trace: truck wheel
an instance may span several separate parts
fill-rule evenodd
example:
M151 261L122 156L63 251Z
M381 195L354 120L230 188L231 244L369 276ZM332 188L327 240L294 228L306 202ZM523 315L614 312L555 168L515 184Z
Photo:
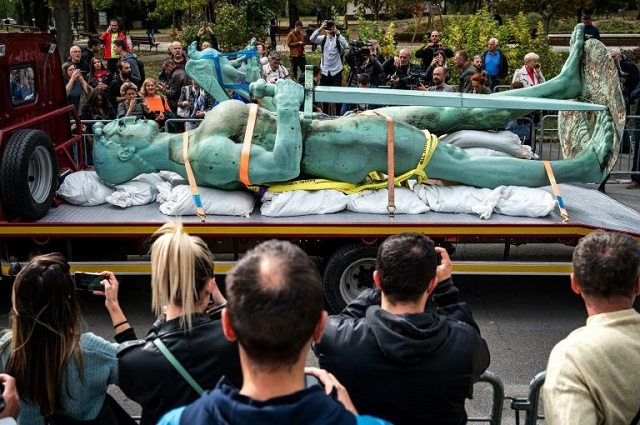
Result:
M0 193L5 214L11 218L22 218L28 220L36 220L42 218L50 208L56 189L57 168L53 143L45 132L38 130L28 129L15 132L9 139L5 147L0 164Z
M377 246L368 246L361 244L350 244L339 249L328 259L324 272L323 283L325 296L330 313L335 314L340 312L347 304L353 300L364 290L374 286L373 277L376 262Z

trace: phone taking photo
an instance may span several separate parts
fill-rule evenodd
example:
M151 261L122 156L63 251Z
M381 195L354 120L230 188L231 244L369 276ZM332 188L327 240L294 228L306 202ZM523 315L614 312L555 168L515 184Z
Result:
M98 273L80 272L75 272L74 277L76 290L93 291L103 291L104 288L100 281L107 279Z

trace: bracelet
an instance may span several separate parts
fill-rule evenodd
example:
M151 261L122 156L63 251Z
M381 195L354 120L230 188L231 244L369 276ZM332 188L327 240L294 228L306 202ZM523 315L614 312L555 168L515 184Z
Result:
M128 320L125 320L113 326L114 329L118 328L120 326L128 323Z

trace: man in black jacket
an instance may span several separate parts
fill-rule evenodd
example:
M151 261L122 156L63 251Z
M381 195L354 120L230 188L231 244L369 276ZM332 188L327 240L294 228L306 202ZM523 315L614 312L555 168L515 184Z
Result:
M376 289L367 289L338 315L329 317L325 332L320 342L313 347L321 367L326 369L348 388L351 398L359 412L383 418L397 425L408 424L464 424L468 418L464 409L465 398L471 398L473 385L490 364L489 351L467 304L459 301L458 292L451 279L451 262L445 249L434 246L433 241L422 234L404 233L387 238L378 250L377 268L373 275ZM438 305L435 313L424 312L429 297Z

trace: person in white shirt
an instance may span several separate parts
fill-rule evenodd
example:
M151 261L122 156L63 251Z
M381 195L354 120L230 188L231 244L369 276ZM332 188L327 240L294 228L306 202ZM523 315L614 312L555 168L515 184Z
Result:
M268 63L262 66L262 78L269 83L274 83L280 79L286 79L290 78L288 70L281 64L281 57L279 52L274 51L270 53Z
M342 73L343 69L342 56L348 47L348 42L341 34L334 21L329 20L325 20L320 27L313 32L310 37L310 41L316 44L320 45L322 55L321 58L321 77L320 86L342 86ZM326 103L324 109L325 113L330 113L330 107ZM342 104L336 104L335 111L340 111ZM319 35L321 30L325 30L325 35Z
M542 394L546 423L551 425L586 424L635 424L640 414L640 367L640 315L633 307L640 290L640 246L634 238L625 234L597 230L580 240L573 253L573 272L571 276L571 289L583 298L588 315L586 325L574 331L554 347L550 355Z

